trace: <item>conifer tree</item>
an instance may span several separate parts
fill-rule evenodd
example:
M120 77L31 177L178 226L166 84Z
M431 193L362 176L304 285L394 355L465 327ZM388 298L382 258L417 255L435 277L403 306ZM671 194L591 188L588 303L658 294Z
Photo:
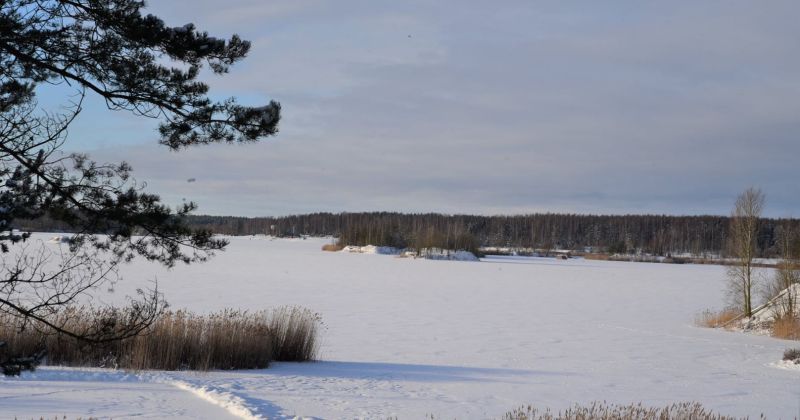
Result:
M101 164L84 155L68 155L63 152L69 126L80 114L85 96L93 95L103 99L110 110L158 119L161 144L174 151L201 144L252 142L276 134L280 117L280 104L271 101L260 107L245 107L232 98L218 102L208 98L209 87L197 79L203 67L222 75L247 54L251 44L235 35L227 39L216 38L190 24L172 27L154 15L144 13L145 2L136 0L10 0L0 2L0 230L8 232L0 238L4 258L0 280L0 310L29 323L88 341L100 342L132 336L145 328L164 307L157 291L144 292L125 309L120 309L115 321L77 331L57 316L62 308L73 304L101 284L116 280L116 269L119 263L139 257L169 266L202 261L226 245L205 230L189 228L184 219L196 206L189 202L173 210L134 181L128 163ZM60 256L26 242L27 235L12 232L22 222L44 217L77 233L69 242L69 251ZM58 85L57 91L69 92L59 108L42 109L36 95L47 85Z

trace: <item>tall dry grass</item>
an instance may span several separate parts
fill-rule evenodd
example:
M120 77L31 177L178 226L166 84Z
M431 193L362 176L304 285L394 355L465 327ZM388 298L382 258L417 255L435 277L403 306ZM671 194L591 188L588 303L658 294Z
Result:
M772 323L772 328L771 335L777 338L793 340L800 340L800 319L794 316L786 315L775 319Z
M501 419L506 420L669 420L673 419L678 420L737 420L737 418L717 414L703 408L701 404L696 402L677 403L661 408L644 406L640 403L636 404L624 405L613 404L604 402L594 402L586 406L576 405L563 412L553 413L549 409L542 411L531 405L516 409L505 414Z
M608 254L594 253L585 253L583 256L584 259L590 260L609 261L612 257Z
M337 243L333 244L326 244L322 246L322 250L325 251L334 252L341 251L344 247L344 245Z
M713 328L717 328L730 326L734 320L741 316L740 312L733 309L726 309L718 312L715 312L707 309L695 317L695 325L702 327Z
M321 318L318 313L313 313L306 309L295 307L282 307L272 311L268 318L268 324L270 337L272 360L281 361L307 361L315 358L319 350L319 330L322 325Z
M268 311L250 312L230 309L206 315L194 314L186 311L166 312L140 335L129 339L103 344L89 344L67 337L23 325L18 319L7 315L0 315L0 341L6 341L5 355L25 355L45 347L47 352L46 363L53 365L106 367L140 370L150 369L171 370L249 369L266 368L271 361L311 361L317 356L319 342L318 337L321 321L319 315L306 309L291 307L284 307ZM71 307L59 315L61 324L74 331L80 331L98 322L98 317L105 317L107 313Z

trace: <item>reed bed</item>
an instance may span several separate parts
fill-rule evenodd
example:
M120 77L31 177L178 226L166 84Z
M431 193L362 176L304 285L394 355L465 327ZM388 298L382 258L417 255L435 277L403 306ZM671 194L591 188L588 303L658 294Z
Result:
M576 405L563 412L554 413L549 410L542 411L531 405L516 409L505 414L501 419L506 420L688 420L738 420L738 418L726 416L714 413L704 408L700 403L694 402L677 403L661 408L644 406L640 403L636 404L624 405L613 404L604 402L594 402L588 405Z
M792 340L800 340L800 319L796 316L787 315L773 320L772 326L771 335L777 338Z
M732 322L741 316L740 312L730 308L717 312L706 310L699 314L695 318L695 325L702 327L713 328L727 327L731 325Z
M322 324L319 315L306 309L294 307L283 307L272 310L252 312L228 309L216 313L200 315L185 311L165 312L147 330L133 338L101 344L88 344L78 340L28 326L24 328L17 318L0 314L0 341L6 342L5 355L23 355L46 349L46 363L52 365L105 367L144 370L151 369L168 370L254 369L267 367L271 361L309 361L315 359L318 351L318 334ZM83 308L71 308L59 314L59 323L74 331L82 331L110 316L107 311L94 311Z
M295 307L282 307L272 311L268 318L268 324L270 336L272 358L277 361L306 361L311 360L318 354L319 346L319 329L322 325L321 318L318 313L312 313L306 309Z
M334 244L326 244L322 246L322 250L324 251L333 252L342 251L340 250L344 249L344 245L343 245L336 243Z

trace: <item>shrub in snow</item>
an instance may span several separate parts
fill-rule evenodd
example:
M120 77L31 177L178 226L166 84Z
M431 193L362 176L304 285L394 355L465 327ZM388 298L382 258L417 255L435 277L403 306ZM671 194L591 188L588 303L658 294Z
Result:
M20 356L10 356L2 355L0 358L0 371L3 375L10 376L19 376L22 371L33 371L42 361L45 355L44 349L40 349L31 356L22 357ZM7 344L0 341L0 350L7 350Z
M793 362L796 364L800 364L800 348L796 348L792 349L788 349L784 352L783 359L784 361L788 361Z

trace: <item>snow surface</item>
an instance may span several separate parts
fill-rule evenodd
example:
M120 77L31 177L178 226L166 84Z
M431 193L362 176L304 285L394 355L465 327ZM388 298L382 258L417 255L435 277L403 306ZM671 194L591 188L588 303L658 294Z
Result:
M322 314L325 324L320 363L277 363L265 370L198 373L184 372L129 373L101 370L45 368L17 379L0 379L0 418L50 415L164 418L384 418L397 415L402 419L422 418L431 413L437 418L495 418L520 405L530 403L557 410L594 400L656 405L695 400L726 415L793 419L800 414L800 371L778 363L785 349L797 343L765 337L693 327L693 317L703 309L723 307L724 267L495 256L471 263L319 251L324 239L280 240L264 237L232 237L228 250L205 264L165 269L140 261L124 268L126 278L100 300L117 301L155 278L173 307L205 312L229 307L260 309L284 305L302 305ZM45 243L51 235L39 235Z
M789 370L794 370L800 372L800 363L797 363L793 361L782 360L772 364L772 366L776 367L777 368Z
M28 372L20 378L0 378L0 414L2 418L50 418L66 416L73 418L90 416L97 418L172 418L177 419L246 418L234 416L220 404L203 403L196 395L154 375L136 374L100 369L75 369L44 367L32 373Z

